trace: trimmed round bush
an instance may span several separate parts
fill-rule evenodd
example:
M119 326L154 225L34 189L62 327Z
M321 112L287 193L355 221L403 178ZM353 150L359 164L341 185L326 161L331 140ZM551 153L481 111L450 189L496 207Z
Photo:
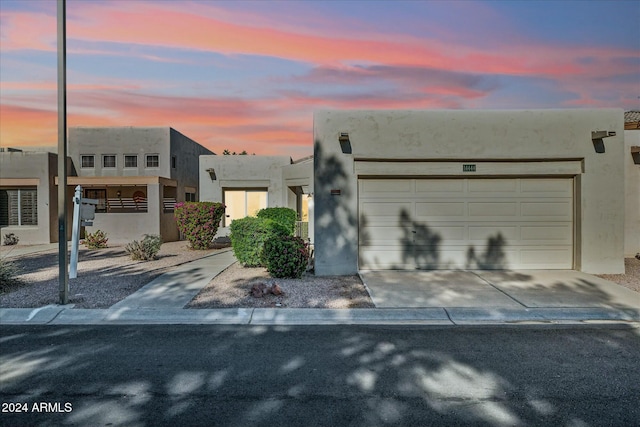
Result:
M257 216L259 218L263 218L270 219L279 223L286 227L289 235L293 235L295 230L295 223L297 219L297 214L295 210L289 208L283 207L273 207L269 208L265 208L258 211Z
M175 205L174 215L178 227L190 244L193 249L203 250L209 248L217 232L220 222L225 211L225 204L214 202L180 202Z
M273 277L280 278L300 278L307 268L309 256L308 246L302 238L291 236L277 236L271 238L265 242L264 249L264 257L268 271Z
M233 220L230 226L230 237L233 250L237 260L244 266L251 267L265 266L263 258L263 250L265 241L272 237L288 235L288 229L283 225L270 219L251 217L246 217L241 219Z

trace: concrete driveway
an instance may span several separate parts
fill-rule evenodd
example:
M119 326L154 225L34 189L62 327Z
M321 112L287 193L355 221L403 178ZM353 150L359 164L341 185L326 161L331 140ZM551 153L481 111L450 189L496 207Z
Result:
M459 307L520 309L525 308L589 308L640 309L640 294L606 280L581 272L569 270L545 270L491 271L481 270L447 271L361 271L360 274L377 308L426 308L433 307L450 308Z

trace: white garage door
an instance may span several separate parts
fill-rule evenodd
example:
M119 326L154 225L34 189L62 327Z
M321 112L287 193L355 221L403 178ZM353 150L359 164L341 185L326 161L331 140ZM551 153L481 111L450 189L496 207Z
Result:
M359 268L364 269L437 269L473 268L488 269L516 268L525 269L571 269L573 265L573 185L571 179L559 178L459 179L359 179Z

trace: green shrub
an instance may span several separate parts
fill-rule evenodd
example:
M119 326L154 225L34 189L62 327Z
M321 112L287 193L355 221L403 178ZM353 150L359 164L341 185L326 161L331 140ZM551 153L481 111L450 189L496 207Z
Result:
M223 203L209 202L180 202L175 205L174 215L179 229L190 243L192 249L208 249L214 238L225 211L225 207Z
M4 288L9 286L21 283L21 281L15 277L19 272L15 265L11 262L4 259L5 258L0 258L0 294L6 290Z
M96 230L93 234L91 233L87 233L84 240L84 244L91 249L99 249L107 247L108 238L106 233L100 230Z
M266 241L264 247L264 257L268 271L273 277L282 278L300 278L307 268L309 256L308 245L300 237L286 236L275 236Z
M289 232L289 236L294 234L296 219L297 221L297 214L295 210L289 208L283 207L273 207L271 208L266 208L262 209L257 213L257 217L260 218L270 219L284 225Z
M157 235L149 235L145 234L141 242L135 240L125 246L125 251L130 255L133 260L141 260L146 261L155 259L158 252L159 252L162 242L161 237Z
M252 217L248 217L240 219L233 220L230 227L231 232L230 237L233 250L238 261L244 266L250 267L265 266L262 256L265 241L274 236L284 236L288 235L288 231L285 226L275 221L269 219Z

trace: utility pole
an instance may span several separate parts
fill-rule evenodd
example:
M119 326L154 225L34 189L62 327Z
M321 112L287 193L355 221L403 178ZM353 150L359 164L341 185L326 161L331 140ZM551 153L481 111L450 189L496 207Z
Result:
M58 96L58 196L59 260L59 286L60 304L67 304L69 291L68 254L67 243L67 228L66 224L67 212L67 139L66 82L66 0L57 0L57 68L58 78L57 82Z

